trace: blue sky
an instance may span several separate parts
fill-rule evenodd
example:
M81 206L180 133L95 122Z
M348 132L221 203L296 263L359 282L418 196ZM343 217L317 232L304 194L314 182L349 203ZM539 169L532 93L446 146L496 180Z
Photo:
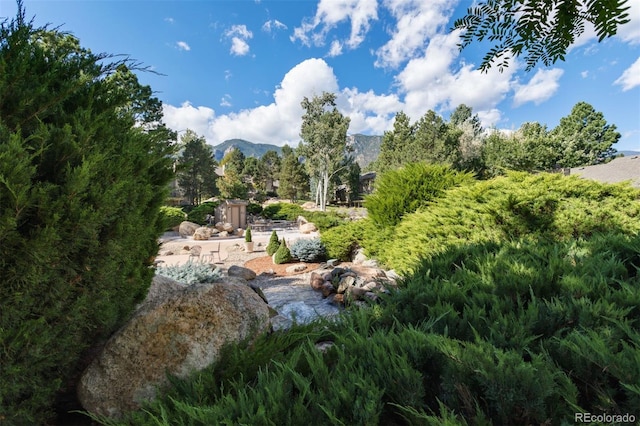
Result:
M253 142L298 145L303 99L328 90L337 94L340 111L351 118L350 133L379 134L392 128L395 113L402 110L415 121L431 108L447 119L452 110L461 103L471 106L480 117L484 126L515 130L526 121L537 121L552 128L580 101L588 102L604 115L609 124L615 124L622 135L617 150L640 150L640 0L629 0L632 22L620 28L618 35L599 44L590 27L566 56L567 61L525 72L519 60L501 73L494 69L484 75L476 69L487 46L472 45L460 53L456 47L460 35L450 31L453 22L472 4L470 0L322 0L318 1L224 0L203 1L137 0L24 0L27 16L34 17L36 24L50 23L76 35L84 46L95 52L126 54L161 74L139 73L140 82L150 85L164 104L165 122L177 132L191 128L213 145L232 138L243 138ZM16 11L15 0L0 0L0 17L13 17Z

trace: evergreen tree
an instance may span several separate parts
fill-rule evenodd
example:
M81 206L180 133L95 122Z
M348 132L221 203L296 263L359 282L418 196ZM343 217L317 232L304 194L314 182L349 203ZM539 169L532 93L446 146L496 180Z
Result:
M616 151L611 147L622 137L616 130L616 126L607 123L602 113L597 111L589 104L585 102L579 102L573 107L571 112L568 116L561 118L559 125L551 131L551 137L555 139L555 143L559 146L560 152L559 164L563 167L575 167L594 164L611 155Z
M207 144L205 138L199 136L189 128L181 138L182 151L178 159L177 176L179 186L189 201L191 205L197 205L201 203L203 198L206 198L216 194L216 187L215 183L217 176L215 171L216 165L211 146Z
M261 175L261 183L263 183L265 192L269 193L274 191L274 180L279 176L282 160L276 151L272 150L268 150L259 160L259 168Z
M248 194L248 187L243 181L241 176L236 172L234 168L225 171L225 175L217 180L216 184L221 196L222 197L228 199L246 199Z
M106 54L95 54L81 47L78 39L69 34L34 25L25 19L24 9L19 1L18 16L0 23L0 271L4 283L0 288L0 422L4 424L48 424L56 394L73 382L82 367L83 349L110 335L128 318L136 304L144 298L154 272L149 266L157 251L157 239L165 227L159 210L167 194L175 135L162 124L162 107L148 86L140 86L128 60L118 61Z
M282 198L289 199L293 201L305 196L309 191L309 177L306 173L304 167L299 161L297 156L293 151L289 149L287 154L282 161L279 177L278 196ZM286 152L284 148L282 152Z
M411 161L408 155L409 147L413 145L415 128L410 122L409 117L401 111L396 114L393 127L393 130L384 132L379 155L374 164L370 167L380 173L396 168Z

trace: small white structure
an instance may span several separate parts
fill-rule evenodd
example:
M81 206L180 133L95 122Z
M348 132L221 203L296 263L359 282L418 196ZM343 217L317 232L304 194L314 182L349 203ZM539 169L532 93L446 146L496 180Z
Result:
M246 211L248 203L247 201L239 200L223 200L216 209L215 214L215 218L216 222L231 223L235 229L241 228L245 229L247 224L247 218Z

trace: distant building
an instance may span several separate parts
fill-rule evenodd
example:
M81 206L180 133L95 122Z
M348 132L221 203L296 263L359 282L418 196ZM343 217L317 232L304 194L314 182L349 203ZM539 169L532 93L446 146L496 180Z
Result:
M632 186L640 189L640 156L635 155L627 157L618 157L607 163L589 166L573 168L569 170L569 175L576 175L585 178L607 183L617 183L625 181L630 181Z
M360 178L360 195L367 195L372 193L374 188L374 184L376 176L376 172L372 171L361 175Z

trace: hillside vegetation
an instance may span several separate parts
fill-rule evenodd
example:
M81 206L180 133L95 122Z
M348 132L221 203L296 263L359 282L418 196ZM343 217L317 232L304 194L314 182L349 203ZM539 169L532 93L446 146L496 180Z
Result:
M398 290L383 297L381 302L362 309L350 309L340 322L321 322L267 335L248 346L230 346L220 362L186 380L174 380L174 387L146 409L134 414L122 424L397 424L557 424L574 421L574 412L604 413L613 416L640 412L640 336L637 327L640 316L640 192L625 185L609 185L557 175L517 173L483 182L471 180L443 191L426 205L404 215L398 224L385 228L368 220L348 223L323 232L323 240L376 247L384 262L407 273ZM330 341L332 346L322 353L315 344Z

